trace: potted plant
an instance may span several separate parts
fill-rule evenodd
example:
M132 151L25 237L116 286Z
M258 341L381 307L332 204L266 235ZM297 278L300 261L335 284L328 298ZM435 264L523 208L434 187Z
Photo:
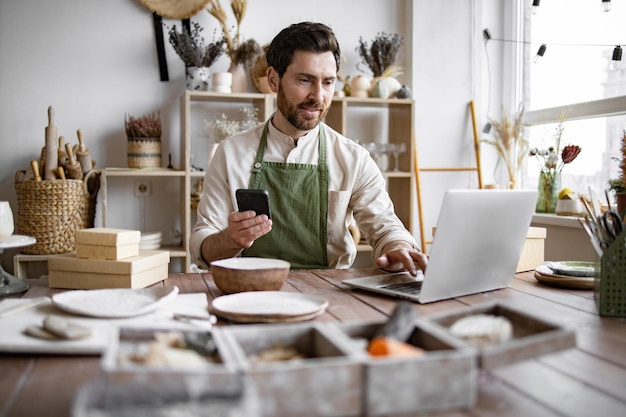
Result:
M184 30L177 32L175 25L170 28L169 33L169 41L175 51L184 63L186 68L186 88L189 90L199 90L204 91L208 90L209 69L224 52L225 39L222 37L206 45L204 40L201 35L203 29L197 22L192 22L191 27L189 31Z
M619 168L620 174L618 178L610 179L608 184L610 190L614 191L617 206L617 210L620 215L623 216L626 209L626 130L624 130L620 139L620 148L621 158L615 158L615 160L619 161Z
M230 27L226 13L221 5L220 0L208 0L207 12L217 20L222 30L227 54L231 61L229 71L233 74L232 91L237 92L247 92L247 79L245 67L250 66L257 57L263 53L261 48L257 41L250 39L244 41L240 31L241 25L247 9L247 0L231 0L231 9L235 18L236 24L235 33L233 37L230 32Z
M135 117L129 114L125 118L125 127L128 143L127 147L128 157L128 168L137 168L161 167L162 160L161 155L161 135L162 133L161 122L159 113L150 113L140 117Z
M404 39L397 34L390 34L383 32L379 32L370 45L364 41L362 37L359 38L359 45L356 49L362 59L361 63L366 65L373 74L373 79L370 85L369 95L374 97L387 98L395 96L402 86L395 77L402 73L400 68L395 65L399 51L403 44ZM361 76L353 77L353 83L358 83Z

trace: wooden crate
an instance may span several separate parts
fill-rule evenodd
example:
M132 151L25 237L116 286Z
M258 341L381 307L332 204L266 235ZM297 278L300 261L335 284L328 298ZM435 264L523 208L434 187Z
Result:
M362 416L362 389L363 369L360 362L348 351L333 340L332 333L321 323L307 322L305 323L228 326L222 330L230 337L231 351L240 369L254 381L260 399L261 415L269 417ZM303 359L275 362L257 363L251 362L250 357L262 351L278 346L293 347L307 357Z
M513 337L509 340L496 345L487 346L479 350L479 366L484 369L489 369L536 357L553 352L574 347L576 346L575 330L562 327L547 320L528 313L521 308L497 302L490 302L467 308L428 316L423 319L446 331L453 337L449 329L457 320L470 315L483 314L502 316L510 320L513 328ZM462 339L457 339L461 342L465 343Z
M372 357L365 350L366 346L383 323L329 323L329 326L336 328L362 356L365 371L364 388L364 416L375 416L470 408L474 404L476 397L476 379L477 375L476 350L451 338L437 329L428 329L428 325L418 322L407 342L426 351L425 356L413 358Z

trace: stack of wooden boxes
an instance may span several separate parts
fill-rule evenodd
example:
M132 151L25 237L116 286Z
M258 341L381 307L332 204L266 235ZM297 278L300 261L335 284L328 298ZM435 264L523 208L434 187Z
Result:
M156 250L139 250L141 235L140 231L106 228L79 229L76 234L76 252L50 257L48 261L49 279L49 288L81 289L130 288L143 288L166 279L168 275L169 252Z

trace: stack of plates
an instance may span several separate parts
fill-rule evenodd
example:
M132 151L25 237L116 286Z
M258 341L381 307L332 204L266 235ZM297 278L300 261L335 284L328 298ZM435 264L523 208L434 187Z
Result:
M161 246L162 235L161 232L147 232L141 234L141 237L139 245L139 250L152 250L159 249Z
M232 321L244 323L259 323L290 322L310 320L324 313L329 302L322 297L292 292L270 291L251 291L221 296L213 300L212 304L215 314Z
M540 282L549 285L568 288L579 289L594 289L594 269L597 265L596 263L579 261L564 261L562 262L548 262L536 268L534 276Z

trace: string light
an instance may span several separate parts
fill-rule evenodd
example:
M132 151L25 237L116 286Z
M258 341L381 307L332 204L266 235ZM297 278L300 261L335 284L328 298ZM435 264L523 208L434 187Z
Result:
M534 63L537 63L541 57L543 57L545 52L547 48L546 44L542 44L539 48L533 60Z
M611 63L609 65L609 69L613 71L617 71L621 68L622 50L621 46L617 45L613 50L612 59Z
M609 68L612 70L617 70L621 68L622 48L620 45L616 45L613 50L612 60L609 64ZM491 40L496 41L513 43L518 44L532 44L528 41L521 41L493 38L487 28L482 31L485 43ZM557 43L548 45L567 46L576 46L599 47L610 47L614 45L602 44L578 44ZM543 57L547 49L548 44L543 43L540 46L536 54L533 59L533 62L536 63Z
M610 0L602 0L601 3L601 10L605 12L609 12L611 9L611 4Z

